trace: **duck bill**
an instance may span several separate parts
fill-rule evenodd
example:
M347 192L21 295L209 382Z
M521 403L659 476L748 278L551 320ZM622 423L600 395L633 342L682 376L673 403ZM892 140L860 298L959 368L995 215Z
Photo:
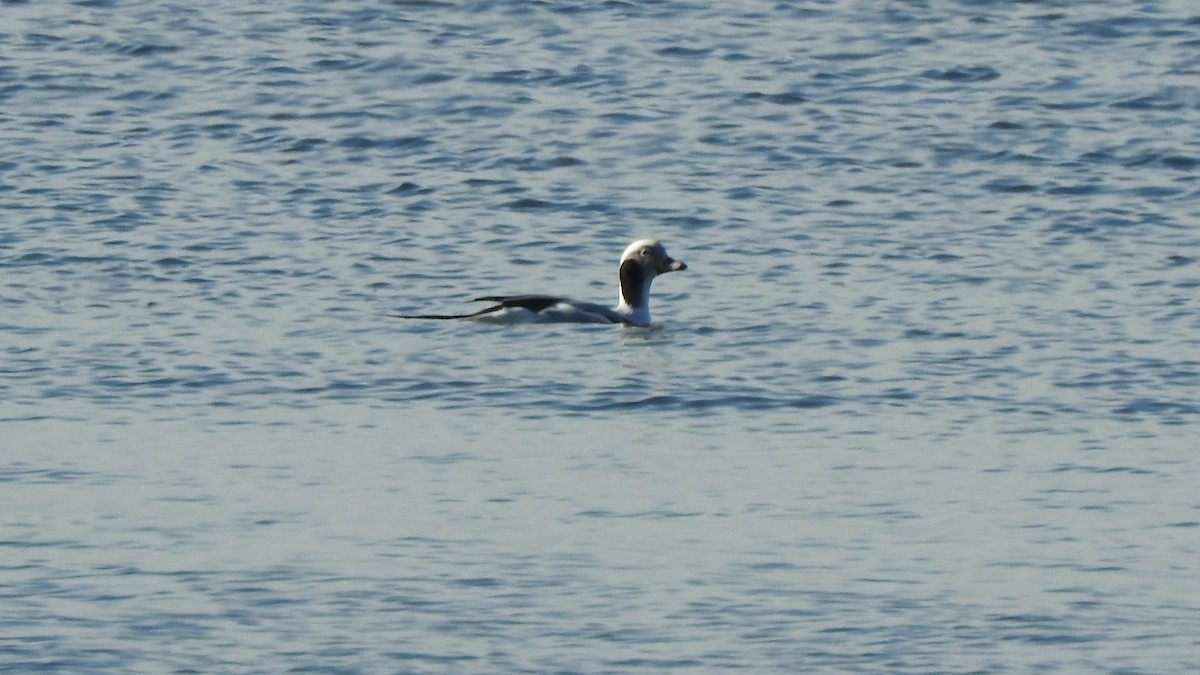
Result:
M668 257L669 258L664 259L658 270L659 274L676 271L682 271L687 269L687 265L682 261L673 259Z

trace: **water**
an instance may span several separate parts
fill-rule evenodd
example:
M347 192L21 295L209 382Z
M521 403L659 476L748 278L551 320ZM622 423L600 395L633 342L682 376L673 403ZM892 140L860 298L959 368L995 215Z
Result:
M0 665L15 672L979 672L1187 673L1200 669L1196 428L1200 406L1200 180L1200 16L1190 2L896 3L335 3L4 3L0 45L0 309L0 595ZM615 301L615 259L628 241L657 236L691 268L655 282L653 329L400 322L386 312L457 311L475 294L548 291Z

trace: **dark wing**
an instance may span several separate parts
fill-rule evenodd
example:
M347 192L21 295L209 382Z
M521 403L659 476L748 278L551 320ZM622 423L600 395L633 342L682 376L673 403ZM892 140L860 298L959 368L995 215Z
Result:
M474 301L483 301L497 303L497 306L484 311L495 311L502 308L510 308L517 307L526 309L532 312L537 313L564 301L561 297L538 295L519 295L515 296L486 296L475 298Z
M600 323L629 323L626 317L607 307L593 303L584 303L557 296L531 295L517 296L484 296L474 300L499 303L483 311L494 311L507 308L523 308L553 322Z

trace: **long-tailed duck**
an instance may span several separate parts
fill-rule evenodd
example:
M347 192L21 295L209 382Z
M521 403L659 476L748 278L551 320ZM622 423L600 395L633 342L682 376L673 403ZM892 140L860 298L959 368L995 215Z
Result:
M622 254L619 267L619 301L615 309L595 303L580 302L557 296L539 295L483 296L473 300L494 303L476 312L461 314L388 314L393 317L411 319L473 319L499 323L553 322L613 323L637 326L650 325L649 293L652 282L657 275L688 269L684 262L671 258L662 244L649 238L631 243Z

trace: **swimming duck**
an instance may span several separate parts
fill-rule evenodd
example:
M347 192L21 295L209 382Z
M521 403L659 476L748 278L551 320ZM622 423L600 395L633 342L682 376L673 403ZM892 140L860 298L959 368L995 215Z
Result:
M497 323L560 322L622 324L636 326L650 325L649 293L652 282L658 276L669 272L687 270L686 264L669 256L664 246L656 240L642 239L632 243L623 251L619 266L619 303L613 308L596 303L582 302L558 296L543 295L481 296L473 301L493 303L479 311L461 314L388 314L393 317L409 319L474 319Z

